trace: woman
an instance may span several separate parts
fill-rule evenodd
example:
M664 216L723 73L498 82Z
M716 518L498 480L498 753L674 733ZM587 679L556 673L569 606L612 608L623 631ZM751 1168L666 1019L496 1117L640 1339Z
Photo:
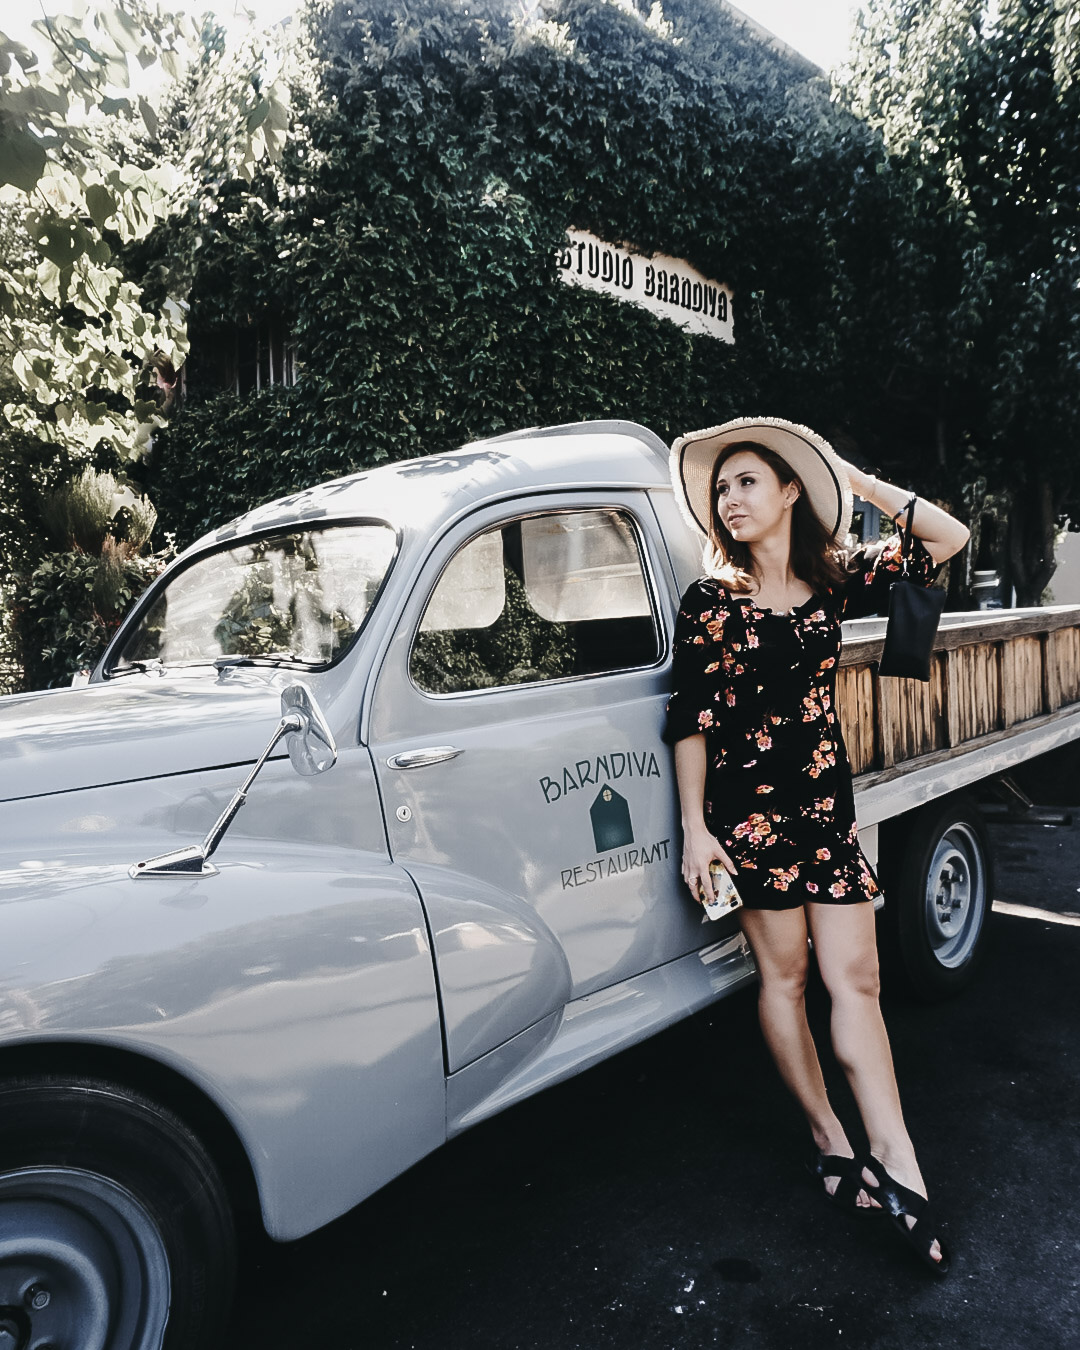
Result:
M902 1115L887 1036L880 1012L873 900L880 887L858 844L852 783L834 698L842 619L883 611L899 568L899 535L883 548L845 557L838 548L850 522L852 489L904 526L908 493L848 465L814 432L777 419L740 419L679 439L672 450L672 470L677 496L690 522L706 536L706 576L691 585L681 603L675 634L674 680L665 738L673 743L684 836L682 876L696 898L713 889L709 865L716 860L731 874L745 905L739 912L760 973L759 1011L763 1033L785 1082L808 1118L815 1149L810 1169L838 1205L884 1209L903 1238L938 1275L950 1262L927 1206L926 1189ZM859 1161L828 1098L804 1008L809 936L831 1003L831 1045L851 1084L872 1156ZM908 574L929 585L939 565L963 547L969 531L944 511L919 498Z

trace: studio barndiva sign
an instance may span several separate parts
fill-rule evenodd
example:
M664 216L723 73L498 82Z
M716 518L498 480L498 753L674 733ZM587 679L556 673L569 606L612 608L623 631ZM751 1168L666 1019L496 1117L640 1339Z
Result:
M607 294L624 301L638 305L693 332L705 334L733 344L732 294L728 287L706 278L687 262L662 255L644 255L625 246L611 245L584 231L568 229L566 245L557 253L558 272L564 282Z

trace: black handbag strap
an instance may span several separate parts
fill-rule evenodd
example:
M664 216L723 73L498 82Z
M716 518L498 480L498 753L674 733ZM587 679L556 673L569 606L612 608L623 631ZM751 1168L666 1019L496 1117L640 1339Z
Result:
M904 509L906 513L906 522L903 533L901 552L901 567L902 575L907 578L912 547L913 531L913 521L915 505L917 498L916 494L912 493Z

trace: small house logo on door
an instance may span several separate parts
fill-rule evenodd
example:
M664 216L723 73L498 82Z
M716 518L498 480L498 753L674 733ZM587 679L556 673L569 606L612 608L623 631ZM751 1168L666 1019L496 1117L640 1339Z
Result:
M624 847L632 843L634 838L627 800L605 783L591 805L590 814L597 853Z

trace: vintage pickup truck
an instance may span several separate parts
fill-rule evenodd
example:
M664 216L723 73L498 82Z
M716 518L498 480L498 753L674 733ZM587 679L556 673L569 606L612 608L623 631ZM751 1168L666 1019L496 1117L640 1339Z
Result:
M0 1350L140 1350L211 1346L226 1321L238 1215L255 1214L274 1239L293 1239L331 1221L459 1131L686 1016L755 977L735 917L709 922L682 888L672 759L660 739L676 599L700 568L700 549L674 504L663 443L640 426L610 421L528 431L338 480L261 507L202 540L176 560L134 608L86 687L2 699L0 710ZM990 899L989 856L969 785L1080 734L1080 612L968 616L945 623L933 683L912 691L875 675L881 623L849 624L840 684L867 845L893 851L898 881L883 874L903 964L922 993L949 992L974 969Z

